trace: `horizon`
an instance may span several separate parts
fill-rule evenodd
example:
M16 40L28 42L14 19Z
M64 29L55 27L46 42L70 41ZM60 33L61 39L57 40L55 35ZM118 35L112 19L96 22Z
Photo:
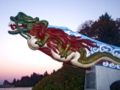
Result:
M119 5L120 1L119 0L113 1L115 0L105 0L107 1L101 0L93 0L90 2L87 0L84 1L80 0L73 0L75 1L70 0L62 1L64 0L58 1L54 0L48 1L49 0L39 1L29 1L27 0L26 2L22 0L20 1L10 0L12 1L5 0L1 0L0 3L1 15L0 20L1 18L0 34L1 32L0 41L1 48L0 57L0 82L3 82L3 80L7 80L10 81L14 79L15 78L21 78L21 76L28 75L32 74L32 72L39 73L43 73L47 70L49 74L50 73L54 70L53 69L57 70L62 67L62 63L56 61L50 58L50 57L39 51L33 51L28 48L27 43L23 38L18 35L14 36L8 34L8 30L10 30L9 26L8 25L10 21L10 16L16 16L18 12L22 11L23 12L33 17L39 17L41 21L41 19L43 19L48 20L49 24L55 26L64 26L74 31L77 31L81 24L88 20L96 20L103 14L107 12L110 16L114 19L120 18L120 11L118 11L120 7Z

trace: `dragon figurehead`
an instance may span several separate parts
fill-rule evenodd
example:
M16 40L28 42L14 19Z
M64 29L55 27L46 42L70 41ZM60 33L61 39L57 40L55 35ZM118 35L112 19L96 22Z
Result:
M32 18L32 17L27 15L22 12L19 12L15 17L13 16L10 17L11 22L10 22L9 26L10 26L12 30L8 31L9 34L15 35L19 34L26 39L27 39L28 43L28 45L31 49L35 50L39 48L39 46L35 43L38 41L39 41L39 44L43 45L40 43L40 40L38 40L35 38L37 36L33 35L35 36L30 35L30 31L33 27L35 25L40 23L45 26L49 25L48 24L48 22L44 20L39 21L39 18L38 17Z
M13 17L15 16L11 16L10 19L11 21L10 26L12 30L15 30L13 31L9 31L10 34L16 34L21 33L24 32L22 33L26 32L32 28L33 24L37 23L38 21L39 23L39 18L38 17L34 18L31 17L26 15L27 14L25 14L21 12L19 12L17 16Z
M45 20L39 20L39 18L38 17L34 18L25 14L21 12L20 11L16 17L11 16L10 19L13 23L12 22L9 26L11 27L12 31L8 31L9 34L13 34L14 35L19 34L26 39L27 39L28 46L33 50L39 50L45 53L53 58L53 59L64 62L69 62L74 65L79 67L86 68L90 67L94 65L105 58L106 59L109 61L116 63L120 63L120 59L116 57L115 58L112 54L104 52L104 53L99 52L95 53L92 55L88 57L87 58L86 52L87 54L86 50L90 50L91 47L98 47L93 41L86 39L84 39L79 36L70 35L64 32L64 30L60 28L52 27L48 27L48 22Z

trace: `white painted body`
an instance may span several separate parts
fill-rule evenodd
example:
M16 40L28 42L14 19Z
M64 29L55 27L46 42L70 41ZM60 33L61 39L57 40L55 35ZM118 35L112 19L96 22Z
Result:
M100 61L101 60L105 59L106 60L117 64L117 62L112 59L108 57L102 57L90 63L86 64L82 63L79 61L78 61L80 58L80 53L78 51L74 52L73 52L68 56L66 57L68 58L61 58L60 54L59 56L59 52L60 51L56 50L58 52L55 52L50 48L52 55L55 59L63 62L70 61L72 65L73 64L75 66L84 68L88 68L94 65ZM31 38L28 38L27 41L29 48L33 50L38 50L39 46L39 45L35 43L37 40L34 36L31 36ZM42 45L42 48L47 47L48 47L46 43L43 47Z

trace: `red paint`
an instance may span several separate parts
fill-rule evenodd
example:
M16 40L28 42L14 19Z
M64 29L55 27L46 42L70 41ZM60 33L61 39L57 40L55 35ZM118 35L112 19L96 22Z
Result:
M14 30L16 29L16 24L11 24L9 25L13 31Z
M40 23L35 24L31 30L28 32L32 35L37 37L36 38L43 40L47 34L49 37L49 38L46 44L47 44L47 46L56 52L56 48L58 51L58 45L59 43L62 47L63 48L65 49L68 44L70 45L69 50L75 51L79 51L80 48L85 48L89 50L90 50L90 47L97 47L95 43L87 39L84 39L80 37L74 36L69 35L62 30L63 29L55 28L47 28L47 26L43 23L40 22ZM44 51L44 48L42 48L40 47L39 51L40 50L49 55L52 56L50 51L47 47ZM46 50L47 49L49 50Z

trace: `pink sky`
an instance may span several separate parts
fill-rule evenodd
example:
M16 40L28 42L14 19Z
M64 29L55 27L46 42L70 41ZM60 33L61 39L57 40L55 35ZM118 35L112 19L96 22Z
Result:
M53 69L57 70L58 69L62 66L62 63L56 61L51 58L45 54L39 51L34 51L30 49L29 48L25 39L18 35L17 36L13 36L8 34L8 38L1 39L1 44L2 42L0 49L1 49L0 52L0 80L4 81L2 80L6 79L9 80L13 80L13 78L20 78L21 76L28 75L32 74L34 72L42 74L46 71L48 71L48 73L50 73L54 70Z

